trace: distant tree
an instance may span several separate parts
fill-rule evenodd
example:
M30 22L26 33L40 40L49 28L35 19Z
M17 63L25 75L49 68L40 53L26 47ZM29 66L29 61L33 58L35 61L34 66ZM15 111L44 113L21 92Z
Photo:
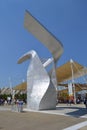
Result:
M26 102L27 96L27 94L22 94L18 93L20 94L15 94L15 99L20 99L24 101L25 102Z
M12 98L11 94L2 94L0 95L0 99L8 100L7 99L7 97L11 97Z
M61 98L65 103L69 98L69 97L68 93L63 93L65 92L61 93Z

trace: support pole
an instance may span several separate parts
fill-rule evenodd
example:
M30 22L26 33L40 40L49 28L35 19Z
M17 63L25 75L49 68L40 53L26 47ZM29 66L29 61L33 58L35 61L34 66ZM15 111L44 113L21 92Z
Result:
M12 84L10 76L9 78L9 82L11 93L12 96Z
M72 76L72 84L73 88L74 100L75 105L76 104L76 100L75 87L74 81L73 68L73 61L74 60L70 59L71 66Z

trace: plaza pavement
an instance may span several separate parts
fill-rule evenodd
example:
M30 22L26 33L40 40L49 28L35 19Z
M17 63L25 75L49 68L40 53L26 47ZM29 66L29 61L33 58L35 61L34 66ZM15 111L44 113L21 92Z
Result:
M0 130L87 130L87 110L85 108L84 104L80 104L74 105L72 104L71 106L66 104L58 104L56 110L37 111L27 111L26 107L25 107L23 112L22 113L16 112L12 112L11 110L11 106L0 106Z

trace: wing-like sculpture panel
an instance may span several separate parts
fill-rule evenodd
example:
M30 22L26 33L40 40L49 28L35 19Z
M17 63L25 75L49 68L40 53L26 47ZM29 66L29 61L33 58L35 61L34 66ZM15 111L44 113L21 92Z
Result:
M19 59L18 63L21 63L28 59L31 59L31 61L27 71L27 108L30 109L36 110L47 109L52 109L56 107L56 91L55 87L53 83L50 79L49 76L42 63L40 60L40 59L35 51L31 51L29 52L24 55Z
M47 47L52 54L55 61L57 61L63 52L63 47L60 41L51 33L35 18L27 11L26 11L25 15L25 19L24 24L25 28L31 33L42 43Z

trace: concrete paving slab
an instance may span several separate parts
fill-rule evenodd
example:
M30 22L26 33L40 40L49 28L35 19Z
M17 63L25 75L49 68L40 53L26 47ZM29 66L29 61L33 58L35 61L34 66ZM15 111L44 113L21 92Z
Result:
M86 121L86 119L82 118L69 117L57 115L45 114L45 113L29 112L22 113L7 111L0 111L0 129L5 130L62 130L66 128L81 122Z
M76 124L83 123L83 125L86 120L87 122L86 116L87 118L87 110L86 110L84 105L82 104L78 105L74 105L68 106L65 104L59 104L56 110L51 110L36 112L29 111L25 111L21 113L17 112L12 112L11 110L11 106L0 106L0 129L3 130L62 130L70 128L70 127L73 128L73 126L78 125ZM83 126L78 129L82 130L87 130L87 126Z
M67 106L67 104L60 104L58 105L57 105L55 110L46 110L38 111L30 110L25 108L24 110L27 111L37 112L51 114L59 115L70 116L81 118L87 118L87 110L84 105L85 104L76 104L75 106L73 103L70 107L70 105Z

